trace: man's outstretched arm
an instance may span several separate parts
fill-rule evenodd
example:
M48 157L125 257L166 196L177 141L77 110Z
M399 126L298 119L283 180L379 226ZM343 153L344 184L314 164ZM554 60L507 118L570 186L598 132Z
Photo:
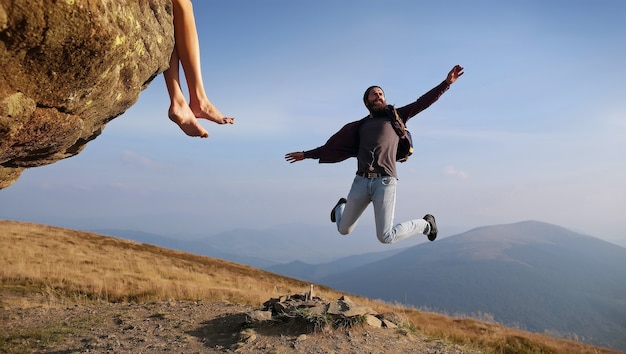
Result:
M463 67L459 65L455 65L447 75L445 80L435 87L420 97L415 101L397 109L398 113L405 122L427 108L435 102L449 89L450 85L456 81L459 77L463 75Z

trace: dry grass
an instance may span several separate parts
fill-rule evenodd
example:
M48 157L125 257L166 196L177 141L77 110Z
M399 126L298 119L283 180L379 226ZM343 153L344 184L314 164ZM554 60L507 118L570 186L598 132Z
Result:
M71 303L87 303L93 301L118 302L143 302L167 299L178 300L225 301L259 306L270 298L286 294L300 293L309 289L307 283L239 264L90 233L36 224L0 220L0 304L0 308L39 306L66 306ZM394 312L407 318L404 331L424 334L428 336L466 345L492 353L618 353L609 350L507 328L495 324L466 319L456 319L438 314L422 312L378 301L352 296L359 304L371 307L381 313ZM344 295L331 289L317 286L317 295L331 300Z
M150 245L72 230L34 224L5 221L0 221L0 241L2 245L0 252L0 280L3 286L34 288L45 293L48 297L57 296L68 298L115 302L128 301L140 302L163 299L184 300L224 300L254 304L261 303L277 293L289 293L304 288L307 284L285 277L281 277L250 267L221 260L169 250Z

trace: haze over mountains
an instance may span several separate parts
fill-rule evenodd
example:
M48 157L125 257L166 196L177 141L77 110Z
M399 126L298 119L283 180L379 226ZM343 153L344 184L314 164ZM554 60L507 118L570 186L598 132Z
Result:
M460 234L410 247L372 253L366 249L329 249L323 241L327 235L312 237L289 237L277 230L240 230L222 234L200 241L179 241L153 235L107 230L101 232L134 240L226 259L266 269L276 273L329 286L335 289L371 298L404 304L454 315L469 315L490 318L502 324L538 332L548 332L558 336L573 337L591 344L626 350L626 249L590 236L582 235L561 227L541 222L528 221L513 224L480 227Z
M356 255L384 251L394 250L401 251L412 244L408 242L391 245L381 245L369 229L363 232L367 235L356 232L348 237L340 236L332 228L316 227L300 224L285 224L278 226L262 229L247 229L241 228L200 237L172 237L131 230L105 229L93 229L89 231L169 248L224 259L262 268L294 261L300 261L312 264L329 262ZM355 242L355 238L360 238L359 242ZM422 242L427 242L425 236Z

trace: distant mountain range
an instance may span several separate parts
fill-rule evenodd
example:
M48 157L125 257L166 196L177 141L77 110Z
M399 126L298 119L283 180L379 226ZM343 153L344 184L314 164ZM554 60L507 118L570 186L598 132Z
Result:
M204 239L198 240L190 240L178 239L139 231L114 229L92 229L91 232L147 244L154 245L170 249L227 260L260 268L268 267L277 263L264 258L243 254L244 255L229 252L214 247L211 243Z
M418 245L386 258L371 261L361 258L357 267L355 262L346 267L345 260L307 267L291 264L269 267L272 272L315 282L354 294L453 315L463 315L493 319L499 323L527 330L574 338L597 345L626 350L626 248L546 223L528 221L513 224L482 227L430 243ZM335 269L331 274L322 270Z
M93 230L100 233L247 264L279 274L324 285L353 294L452 315L476 317L535 332L547 332L553 335L574 338L584 342L626 351L626 249L590 236L582 235L555 225L532 221L511 224L480 227L461 234L403 248L363 246L357 247L353 239L298 225L261 230L236 230L193 241L180 240L130 231L110 230Z
M275 265L297 261L309 264L317 264L335 261L344 258L362 254L403 250L415 244L408 242L391 245L381 244L376 238L373 230L366 229L358 230L349 236L341 236L329 222L329 227L317 227L301 224L286 224L263 229L235 229L215 234L189 237L184 235L177 237L160 235L131 230L109 229L93 229L88 231L102 234L187 252L223 259L260 268L265 268ZM424 236L423 242L428 242Z

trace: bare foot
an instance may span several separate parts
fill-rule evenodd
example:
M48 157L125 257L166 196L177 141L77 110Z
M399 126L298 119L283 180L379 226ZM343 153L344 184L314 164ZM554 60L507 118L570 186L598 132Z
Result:
M170 107L168 113L169 119L175 123L180 127L183 132L189 136L195 137L208 138L209 134L202 126L198 121L189 107L183 105L183 108L178 108Z
M206 102L195 105L190 105L191 110L196 117L206 119L214 122L218 124L234 124L235 118L229 117L225 117L211 102L207 100Z

